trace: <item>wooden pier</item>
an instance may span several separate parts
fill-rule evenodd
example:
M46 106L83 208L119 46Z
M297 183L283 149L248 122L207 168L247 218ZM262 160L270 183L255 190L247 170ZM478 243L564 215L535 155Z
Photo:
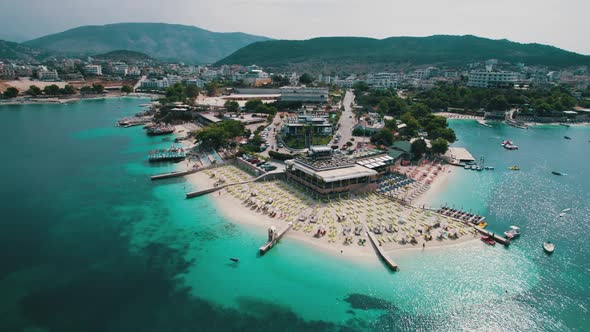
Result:
M383 250L378 241L374 236L374 235L367 230L366 226L364 226L365 231L374 247L376 250L379 256L383 261L391 270L396 271L398 270L398 266Z
M193 169L195 170L179 171L173 172L156 175L149 177L153 181L157 180L170 178L179 177L195 173L201 169Z
M272 227L268 229L268 242L259 248L259 252L261 256L265 254L267 252L283 237L286 232L290 230L292 226L292 222L289 222L287 227L280 232L277 232L276 228L273 225Z
M510 240L487 230L481 228L477 226L473 225L474 228L480 233L490 237L495 241L506 246L510 244Z

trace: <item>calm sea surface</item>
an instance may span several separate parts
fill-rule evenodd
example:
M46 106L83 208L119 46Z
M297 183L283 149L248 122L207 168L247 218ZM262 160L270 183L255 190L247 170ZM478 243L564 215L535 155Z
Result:
M140 126L126 129L113 127L117 118L135 113L146 99L125 98L87 101L66 105L0 106L1 157L0 166L0 331L154 331L319 330L446 331L466 330L533 331L590 331L590 246L587 241L590 218L590 128L540 127L522 130L497 124L495 128L484 128L471 121L450 121L460 140L454 145L464 146L497 170L480 172L458 169L447 189L434 201L485 214L493 231L502 232L512 225L520 225L523 235L508 248L486 246L479 241L467 246L395 254L402 271L391 273L377 261L359 264L317 251L287 238L262 259L255 253L266 237L264 229L236 225L217 214L207 196L185 201L184 192L194 189L182 179L151 183L149 175L173 170L173 165L148 165L145 152L171 145L161 137L147 137ZM554 256L546 256L540 247L547 239L557 244ZM521 147L518 151L505 151L499 143L508 138ZM229 264L228 257L240 257L240 265ZM564 208L572 208L567 217L557 217ZM521 172L507 170L510 165L520 165ZM560 177L551 174L552 169L569 175Z

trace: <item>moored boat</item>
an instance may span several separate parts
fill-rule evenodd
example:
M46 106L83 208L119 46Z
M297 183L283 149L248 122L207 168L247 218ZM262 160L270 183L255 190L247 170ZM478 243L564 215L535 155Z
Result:
M571 137L567 136L564 136L564 139L571 140Z
M560 176L564 175L561 173L556 171L552 171L552 174Z
M495 245L495 241L489 236L482 236L481 239L483 242L489 245Z
M543 244L543 249L547 254L551 254L553 253L555 248L554 244L548 241Z
M516 238L520 236L520 228L516 226L510 226L510 230L504 232L504 234L507 238L512 239Z
M519 166L515 166L517 165L509 167L509 170L513 170L516 171L520 170Z
M146 127L147 135L149 136L153 136L170 134L174 132L175 128L172 126L151 126L147 128Z

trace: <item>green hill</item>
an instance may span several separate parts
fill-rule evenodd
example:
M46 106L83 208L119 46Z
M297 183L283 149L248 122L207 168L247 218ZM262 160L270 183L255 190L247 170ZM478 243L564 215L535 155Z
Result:
M117 51L112 51L104 54L94 55L93 58L98 59L105 60L118 61L122 61L128 63L132 63L140 61L151 61L155 60L148 55L140 52L125 50L115 50Z
M18 43L0 40L0 59L21 60L32 62L39 60L43 60L51 56L53 52L41 49L26 46Z
M24 43L28 46L58 51L73 56L84 56L105 53L117 50L130 50L144 53L161 60L176 60L195 64L212 63L253 42L268 40L268 38L240 33L217 33L191 26L156 23L119 23L100 26L84 26L29 41Z
M383 70L425 65L452 66L464 65L471 62L485 60L492 58L512 62L522 62L528 65L546 65L552 67L565 67L575 65L590 65L590 57L563 50L555 47L537 44L524 44L503 40L494 40L472 36L457 36L438 35L426 37L393 37L381 40L369 38L351 37L325 37L301 41L277 40L252 43L218 62L218 64L256 64L276 70L297 70L344 71L359 72L371 70Z

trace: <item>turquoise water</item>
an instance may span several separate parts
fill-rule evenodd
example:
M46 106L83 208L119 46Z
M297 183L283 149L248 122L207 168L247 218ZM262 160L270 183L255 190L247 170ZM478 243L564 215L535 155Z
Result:
M585 244L589 211L589 128L537 128L524 131L509 127L483 128L470 121L451 121L461 143L496 167L496 172L456 172L451 186L436 201L482 212L489 218L491 228L499 232L514 224L522 227L523 237L508 248L488 247L477 241L471 245L395 254L402 271L392 274L376 260L360 263L325 254L287 238L262 259L255 253L266 237L264 228L240 226L218 215L207 196L184 201L184 192L194 189L182 179L151 183L149 175L173 170L173 164L148 165L146 151L171 145L160 137L147 137L139 126L126 129L113 127L116 118L135 113L146 100L124 98L88 101L67 105L7 106L0 108L0 128L4 134L2 164L0 249L3 254L0 275L0 330L96 331L287 330L487 330L560 331L589 329L589 246ZM541 251L541 243L549 238L557 245L556 253L549 258ZM520 151L506 152L498 143L508 137L521 147ZM573 208L568 218L555 217L565 207ZM508 172L506 166L520 164L522 172ZM549 172L554 169L569 173L564 177L554 177ZM229 264L229 257L239 256L240 265ZM565 132L573 141L562 140Z

